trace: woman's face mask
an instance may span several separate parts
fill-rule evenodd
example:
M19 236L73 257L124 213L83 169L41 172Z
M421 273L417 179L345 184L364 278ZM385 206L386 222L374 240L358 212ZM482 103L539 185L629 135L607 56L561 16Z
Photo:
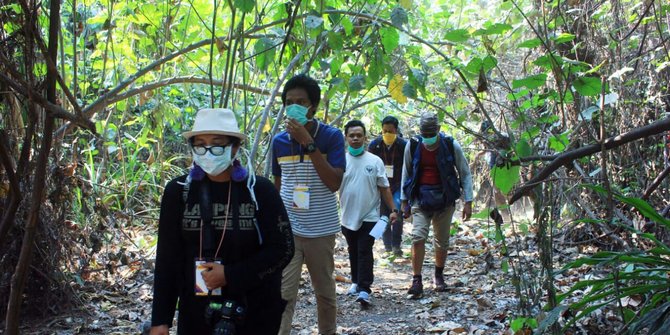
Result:
M211 148L207 149L204 154L197 154L194 150L193 155L194 162L204 170L208 175L215 176L219 175L231 166L233 160L232 155L232 145L225 146L222 154L217 156L213 154Z
M311 120L307 118L308 109L309 108L298 104L292 104L285 107L287 117L295 120L302 125L304 125Z

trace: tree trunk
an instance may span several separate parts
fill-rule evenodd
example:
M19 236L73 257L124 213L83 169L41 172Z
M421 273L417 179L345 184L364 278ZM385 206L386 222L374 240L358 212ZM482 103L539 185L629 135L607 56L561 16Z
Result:
M42 200L44 196L46 184L46 170L52 143L55 122L54 117L49 113L45 113L42 143L39 153L33 181L34 186L29 214L22 243L20 257L11 281L11 288L6 319L6 334L11 335L19 334L20 312L23 292L32 258L35 236ZM50 8L50 19L49 34L48 57L56 64L58 34L60 23L60 1L51 1ZM45 85L46 89L47 101L56 104L56 79L57 73L51 68L47 74Z

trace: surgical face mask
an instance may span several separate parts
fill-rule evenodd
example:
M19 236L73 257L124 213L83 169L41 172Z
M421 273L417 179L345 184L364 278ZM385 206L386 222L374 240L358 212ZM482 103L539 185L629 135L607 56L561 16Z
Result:
M354 156L358 156L362 154L364 150L364 146L362 144L362 146L358 148L354 148L350 146L348 146L348 150L351 155Z
M397 137L397 135L393 133L383 133L382 136L383 142L388 146L392 145L396 139Z
M286 114L288 118L294 119L302 125L304 125L311 120L307 118L308 109L309 108L298 104L291 104L291 105L285 107Z
M427 146L430 146L436 143L439 135L437 134L433 137L427 138L422 136L423 143Z
M231 166L233 160L231 152L232 152L232 145L226 145L223 154L218 156L213 155L208 149L204 155L199 155L194 152L193 155L194 162L204 170L207 174L212 176L216 176L224 172L227 168Z

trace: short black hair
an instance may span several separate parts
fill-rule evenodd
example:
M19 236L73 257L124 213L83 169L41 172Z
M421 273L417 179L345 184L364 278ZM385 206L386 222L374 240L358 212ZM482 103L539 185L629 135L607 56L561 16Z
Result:
M366 129L364 124L359 120L350 120L345 126L345 133L344 131L345 136L347 135L349 128L356 127L362 127L364 132L364 135L366 135Z
M397 131L399 124L399 122L397 118L393 116L387 116L381 121L382 126L386 124L392 124L396 129Z
M317 81L306 74L302 73L294 76L285 83L283 91L281 96L282 100L282 104L285 104L286 97L287 91L297 88L301 88L305 90L314 108L318 107L321 97L321 91Z

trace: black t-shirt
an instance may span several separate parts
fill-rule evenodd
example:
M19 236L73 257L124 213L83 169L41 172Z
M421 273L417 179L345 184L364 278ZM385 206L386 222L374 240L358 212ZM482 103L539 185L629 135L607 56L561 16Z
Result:
M245 325L238 327L238 334L277 334L285 302L281 298L281 273L292 257L294 251L293 238L285 208L274 185L267 178L257 177L254 189L259 209L256 209L245 182L233 182L230 192L237 193L239 221L234 221L234 201L230 202L231 211L227 209L230 182L210 182L214 251L201 250L201 227L199 197L201 181L192 181L186 203L183 198L183 185L186 175L169 181L165 189L161 203L154 287L152 326L164 324L171 325L177 302L179 297L178 332L186 334L208 334L210 329L205 322L205 310L210 301L221 301L229 299L246 306ZM223 289L222 297L195 296L195 259L201 257L212 259L220 241L227 216L226 231L217 257L222 260L227 284Z

